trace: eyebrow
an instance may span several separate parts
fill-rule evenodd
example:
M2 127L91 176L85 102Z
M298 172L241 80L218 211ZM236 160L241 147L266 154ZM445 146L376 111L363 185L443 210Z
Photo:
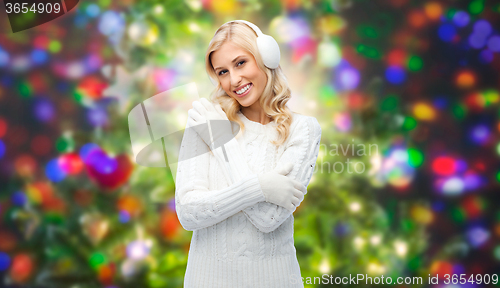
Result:
M231 63L237 62L236 61L240 58L246 56L244 55L240 55L238 56L231 61ZM213 71L218 71L216 70L221 69L224 67L218 67Z

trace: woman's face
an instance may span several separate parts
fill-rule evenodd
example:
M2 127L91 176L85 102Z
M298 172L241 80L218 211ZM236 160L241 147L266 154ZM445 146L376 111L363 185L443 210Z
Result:
M258 101L264 90L267 80L266 74L260 70L253 55L243 49L238 47L230 42L225 42L218 51L214 51L211 55L211 61L215 72L220 82L222 87L227 94L238 101L241 106L248 107L254 104L260 106Z

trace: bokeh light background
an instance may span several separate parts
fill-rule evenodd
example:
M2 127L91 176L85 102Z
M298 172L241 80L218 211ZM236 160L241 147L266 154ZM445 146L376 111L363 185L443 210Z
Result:
M295 244L303 277L319 277L324 273L342 277L358 273L373 276L422 276L424 284L389 285L395 287L500 287L485 276L500 272L500 82L500 2L491 0L456 1L362 0L297 1L227 0L119 1L81 1L77 8L63 17L29 30L0 36L0 274L3 287L182 287L191 234L180 226L175 213L174 184L169 169L149 168L134 164L127 125L127 113L140 102L160 92L195 81L205 98L213 88L204 70L203 56L214 32L222 23L239 18L251 21L278 40L282 54L281 64L292 89L291 110L318 118L323 130L319 159L305 199L295 213ZM466 274L466 284L445 285L442 277L436 286L426 283L428 275ZM322 287L318 283L305 287ZM366 287L350 284L345 287Z

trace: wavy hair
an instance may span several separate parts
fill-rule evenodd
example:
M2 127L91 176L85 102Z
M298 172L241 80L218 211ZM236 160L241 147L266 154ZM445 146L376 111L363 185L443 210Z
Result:
M223 89L214 70L211 60L211 54L219 49L224 43L229 42L245 50L253 55L260 70L266 74L267 78L267 82L263 92L259 99L260 104L264 111L272 120L278 124L276 128L279 136L277 141L271 141L275 145L280 145L284 143L290 134L290 126L292 122L292 111L285 105L291 97L291 91L289 87L288 82L280 66L275 69L270 69L264 65L263 61L256 44L257 35L254 30L245 24L240 22L230 22L223 25L217 30L208 47L205 58L205 65L207 73L213 83L218 83L215 89L210 96L210 100L214 103L219 103L230 121L233 121L239 124L243 133L245 130L244 123L238 118L236 114L241 108L239 102L227 94Z

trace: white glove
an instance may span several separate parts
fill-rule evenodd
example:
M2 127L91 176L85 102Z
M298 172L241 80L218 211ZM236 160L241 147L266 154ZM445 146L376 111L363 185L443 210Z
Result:
M306 187L298 181L291 179L286 176L293 168L293 163L286 163L283 165L279 166L269 173L258 175L259 181L266 200L266 201L283 207L293 212L300 204L304 198L304 196L307 192Z
M232 130L232 126L225 113L219 104L214 105L204 98L199 101L193 101L193 109L188 110L188 126L193 128L200 136L207 145L212 149L220 147L235 137ZM207 125L201 125L203 124L209 124Z

